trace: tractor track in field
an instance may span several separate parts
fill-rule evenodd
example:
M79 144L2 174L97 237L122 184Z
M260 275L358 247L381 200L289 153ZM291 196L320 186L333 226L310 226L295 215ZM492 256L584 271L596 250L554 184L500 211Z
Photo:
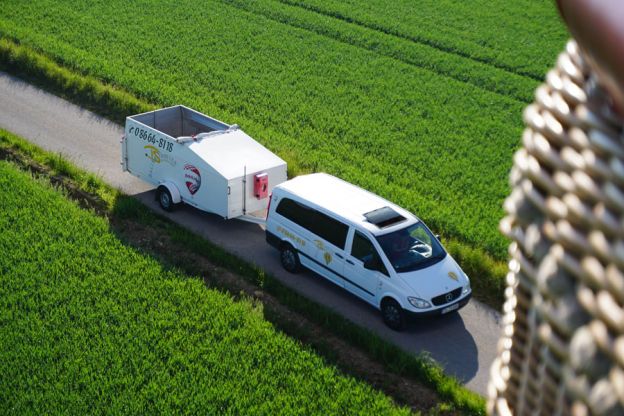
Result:
M314 6L299 1L291 0L275 0L281 3L302 9L310 11L323 16L330 17L387 35L423 45L425 45L443 52L496 68L511 74L531 79L535 81L543 81L543 75L524 71L519 71L515 68L507 65L496 62L490 59L476 57L427 38L409 35L372 23L368 23L342 14L338 12L330 12Z
M409 66L430 72L438 76L448 78L461 83L469 85L474 88L522 103L529 103L532 99L512 92L508 92L482 85L467 76L463 77L448 71L442 71L429 65L425 65L417 60L408 58L396 52L388 51L382 48L374 48L362 42L354 43L353 39L346 39L335 33L331 34L329 30L324 31L315 26L294 21L288 16L273 14L260 10L246 3L242 3L236 0L221 0L223 3L242 11L250 13L257 16L261 16L271 21L309 32L348 46L357 48L391 59ZM432 41L427 41L375 27L348 17L340 17L331 13L325 13L312 7L307 7L294 2L280 0L279 2L288 6L311 12L324 17L338 20L344 23L366 30L374 32L378 35L390 37L399 40L431 48L437 53L441 53L467 60L474 64L492 67L513 76L520 77L533 82L541 81L544 77L538 77L515 71L511 67L499 65L484 59L475 58L450 48L437 46Z

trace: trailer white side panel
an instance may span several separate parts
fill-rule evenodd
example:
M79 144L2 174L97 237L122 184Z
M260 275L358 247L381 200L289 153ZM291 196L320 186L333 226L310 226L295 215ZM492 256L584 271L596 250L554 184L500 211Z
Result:
M227 181L186 146L169 140L160 133L148 127L135 127L131 126L126 134L123 146L126 154L126 169L134 175L155 186L165 182L173 183L180 193L182 201L203 210L227 217L227 198L218 196L227 194ZM147 131L150 133L134 135L135 131Z
M188 151L189 159L180 168L179 182L181 187L180 191L184 202L203 210L217 214L228 219L227 192L228 183L221 175L194 153Z
M169 136L149 127L128 118L126 125L124 140L122 144L123 158L123 162L125 169L134 175L154 185L158 185L162 180L167 178L174 172L174 168L180 163L180 156L178 155L179 145Z

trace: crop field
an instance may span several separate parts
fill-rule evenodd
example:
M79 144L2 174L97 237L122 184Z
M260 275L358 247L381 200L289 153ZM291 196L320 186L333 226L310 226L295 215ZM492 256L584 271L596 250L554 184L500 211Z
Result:
M122 244L109 229L105 220L79 208L54 189L5 162L0 162L0 280L0 414L99 414L103 413L144 414L167 413L222 414L249 414L408 413L365 384L340 374L314 354L274 329L263 317L261 309L248 301L234 301L223 293L207 289L201 280L164 268L154 260Z
M508 192L507 177L513 152L520 144L522 108L532 99L532 92L568 38L550 1L410 1L258 0L190 1L93 1L5 0L0 11L0 34L41 50L66 66L119 86L158 105L184 104L231 123L235 123L288 161L292 173L327 171L391 199L415 212L440 234L453 236L504 259L506 242L497 230L502 201Z

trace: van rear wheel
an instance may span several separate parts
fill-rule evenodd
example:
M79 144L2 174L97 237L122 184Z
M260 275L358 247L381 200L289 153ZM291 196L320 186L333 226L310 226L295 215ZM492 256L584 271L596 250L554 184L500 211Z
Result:
M405 325L405 315L403 310L399 303L392 299L383 299L381 306L381 311L383 320L386 325L390 328L396 331L400 331L404 329Z
M284 244L281 249L280 256L281 263L284 269L291 273L297 273L301 268L298 254L294 248L289 244Z

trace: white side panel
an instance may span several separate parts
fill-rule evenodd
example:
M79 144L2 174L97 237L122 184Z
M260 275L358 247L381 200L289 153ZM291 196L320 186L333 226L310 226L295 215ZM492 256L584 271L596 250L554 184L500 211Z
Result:
M127 117L126 121L124 145L126 169L134 175L152 184L156 185L174 174L183 147L174 142L172 138L150 127L146 126Z
M243 215L243 188L242 177L229 181L228 192L228 218L234 218Z
M196 155L189 151L189 158L182 163L179 170L178 182L181 183L181 195L184 202L203 210L219 215L225 218L228 217L227 207L228 203L227 186L227 181L220 175L215 170Z
M261 199L256 198L254 194L254 178L256 174L265 172L269 174L268 193L270 195L274 187L287 180L287 171L286 164L256 172L247 172L245 186L243 183L243 178L242 171L240 177L229 180L228 211L228 218L233 218L242 215L258 211L264 210L268 207L269 197Z
M227 217L227 182L211 167L202 160L184 144L177 143L169 136L152 128L128 118L126 122L125 139L126 166L128 171L134 175L155 186L166 181L173 183L179 190L182 201L203 210Z

